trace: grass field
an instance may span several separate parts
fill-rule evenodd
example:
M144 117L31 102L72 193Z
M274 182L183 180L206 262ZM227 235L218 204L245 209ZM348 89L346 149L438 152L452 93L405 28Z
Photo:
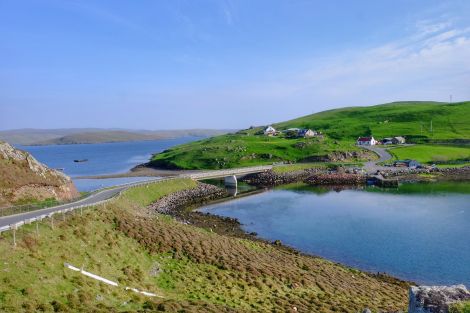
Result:
M431 102L399 102L367 107L352 107L327 111L272 125L279 130L283 130L294 127L303 128L310 128L321 132L325 135L325 139L290 139L279 137L268 137L261 135L262 127L244 130L235 134L220 136L179 146L153 156L150 165L157 167L192 169L205 169L226 168L266 164L285 161L294 162L315 161L315 158L324 157L337 153L359 151L354 145L358 136L374 135L377 139L395 136L405 136L409 142L422 143L460 143L470 141L470 102L464 102L451 104Z
M459 146L437 145L416 145L414 146L400 147L388 150L393 154L396 159L400 160L409 159L413 159L426 164L432 164L455 165L470 163L470 146Z
M56 217L53 229L47 219L39 224L39 237L35 231L35 225L26 225L17 231L17 248L12 247L12 235L9 231L0 235L0 312L140 312L155 311L178 312L291 312L294 306L301 312L358 312L367 307L374 311L383 310L396 311L405 309L407 301L407 286L332 263L322 259L303 256L264 243L224 236L177 222L168 216L160 215L151 218L143 207L158 198L175 191L193 187L195 183L189 180L174 180L131 189L117 200L110 203L85 210L83 217L79 214L68 215L64 222L61 217ZM120 287L108 286L64 268L64 261L119 283ZM124 285L156 293L165 298L150 298L124 290Z

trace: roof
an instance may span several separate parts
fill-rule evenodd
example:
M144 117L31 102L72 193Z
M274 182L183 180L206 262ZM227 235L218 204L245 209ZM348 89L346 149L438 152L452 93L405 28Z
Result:
M371 141L373 137L360 137L356 140L359 141Z

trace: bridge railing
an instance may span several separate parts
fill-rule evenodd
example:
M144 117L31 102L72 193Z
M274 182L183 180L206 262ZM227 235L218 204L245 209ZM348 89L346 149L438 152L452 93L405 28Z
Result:
M0 226L0 233L10 230L15 230L24 225L29 224L40 221L47 218L51 218L57 214L64 214L78 209L82 209L107 203L108 202L121 195L123 191L128 190L128 188L122 190L116 194L113 195L109 198L99 201L93 203L85 204L80 204L62 209L55 210L54 207L45 208L37 211L46 211L53 210L55 211L50 212L46 213L30 218L26 218L14 223L8 225ZM171 177L169 178L163 178L153 179L145 181L132 183L123 184L115 186L112 189L129 186L129 188L134 187L145 185L168 180L174 179L177 177ZM110 189L105 189L92 194L95 196ZM87 197L78 201L81 202L87 200Z
M218 177L230 176L235 175L239 175L255 173L262 172L272 169L274 167L271 165L264 166L248 167L244 168L232 169L216 170L208 172L198 173L194 173L180 176L185 177L193 179L200 179Z
M128 187L106 199L92 203L86 204L79 204L89 199L89 197L79 200L78 205L56 210L52 207L36 210L39 212L53 210L52 212L41 214L31 218L27 218L11 224L10 225L0 226L0 233L9 230L15 230L26 224L30 224L37 221L40 221L46 218L51 218L56 214L64 214L79 209L104 204L121 195L123 191L127 190L130 188L146 185L158 182L166 181L181 178L188 178L196 180L207 178L222 177L226 176L248 174L266 171L272 169L273 166L269 165L265 166L250 167L235 169L217 170L201 173L196 173L171 177L150 179L145 181L122 184L93 193L90 197L95 196L108 190L113 189Z

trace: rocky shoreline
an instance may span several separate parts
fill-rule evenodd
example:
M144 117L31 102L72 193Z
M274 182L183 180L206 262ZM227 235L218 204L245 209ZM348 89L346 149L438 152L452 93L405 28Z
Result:
M367 176L362 174L350 173L343 171L332 171L324 169L307 169L303 170L284 173L277 173L271 170L262 173L249 175L243 178L244 182L260 187L272 187L286 184L302 182L311 185L326 185L337 186L360 185L366 184L367 180Z
M197 187L190 189L179 191L171 194L162 198L150 206L149 209L158 213L172 215L179 211L183 210L186 207L195 205L226 197L228 196L227 192L223 189L210 184L198 183Z
M359 173L355 173L349 169L340 168L334 171L325 169L307 169L284 173L277 173L271 170L261 173L245 176L242 180L249 184L260 187L272 187L286 184L302 182L312 185L361 185L367 183L367 175ZM432 168L414 169L384 170L377 173L386 179L395 179L402 182L409 181L427 181L430 179L422 174L431 174L434 180L470 180L470 167L463 167L461 168Z

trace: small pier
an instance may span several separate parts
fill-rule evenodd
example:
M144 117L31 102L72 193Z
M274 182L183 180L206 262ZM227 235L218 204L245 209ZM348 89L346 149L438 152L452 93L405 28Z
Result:
M397 178L389 179L384 178L382 175L369 175L367 181L377 186L385 188L397 188L399 184Z

